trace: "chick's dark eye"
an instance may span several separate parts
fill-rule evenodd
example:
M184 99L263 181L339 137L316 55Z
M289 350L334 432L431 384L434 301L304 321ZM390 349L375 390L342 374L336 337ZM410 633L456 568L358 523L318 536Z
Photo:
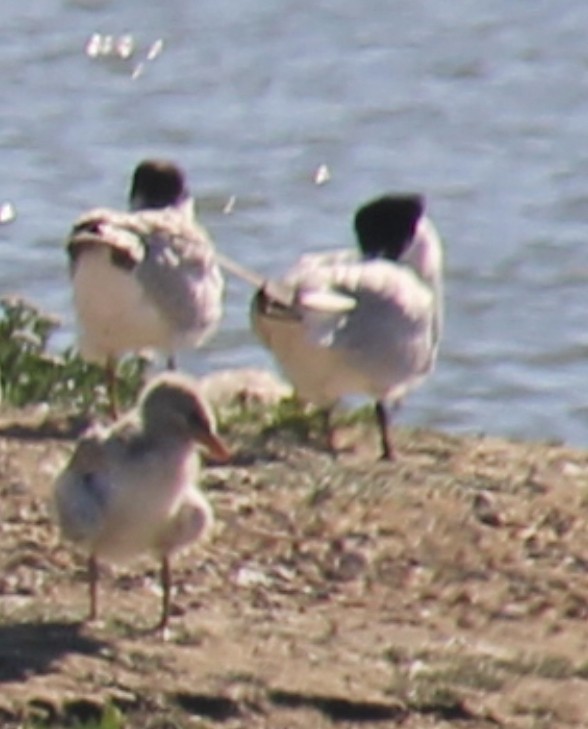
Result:
M201 413L195 410L189 412L187 417L188 423L191 428L195 430L208 430L207 425Z

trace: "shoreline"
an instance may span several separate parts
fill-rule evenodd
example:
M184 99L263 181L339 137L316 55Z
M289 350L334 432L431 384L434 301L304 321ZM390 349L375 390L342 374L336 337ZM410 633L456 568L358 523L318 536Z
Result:
M115 717L103 727L309 727L363 726L444 727L458 720L468 727L582 727L588 714L588 529L588 453L564 446L477 435L458 436L432 430L399 428L398 463L375 462L376 429L360 422L345 426L345 436L357 445L355 452L334 459L293 429L272 427L261 438L258 425L244 419L228 426L224 435L237 452L232 465L206 468L204 487L215 509L217 525L212 541L173 560L177 582L171 630L167 642L141 632L152 623L157 607L155 561L147 557L125 566L103 566L100 591L106 609L103 624L82 625L87 602L83 557L60 544L46 504L51 482L73 445L66 438L34 437L34 426L17 437L0 433L0 489L4 512L0 545L0 716L8 729L36 716L36 726L64 726L66 722Z

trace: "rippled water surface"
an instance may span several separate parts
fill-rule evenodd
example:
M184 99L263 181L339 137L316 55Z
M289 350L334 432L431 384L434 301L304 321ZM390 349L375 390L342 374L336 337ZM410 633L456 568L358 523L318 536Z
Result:
M73 322L62 242L73 218L91 204L124 205L130 169L145 155L162 155L180 160L188 170L203 219L223 251L268 273L278 272L304 250L353 244L349 221L357 204L385 190L423 190L447 247L447 327L438 370L428 383L408 400L402 421L439 426L451 431L483 431L527 437L556 438L582 445L588 440L588 118L588 4L583 0L522 2L473 0L363 0L168 0L164 3L124 3L113 0L3 0L0 32L2 201L10 201L18 212L14 222L0 226L0 291L21 293L64 318L66 326L58 345L72 341ZM272 365L248 331L248 287L231 281L223 329L203 353L184 361L191 370L202 372L218 366ZM86 46L93 34L132 37L131 57L89 57ZM317 187L312 178L321 163L331 171L331 182ZM232 195L237 199L232 214L222 212Z

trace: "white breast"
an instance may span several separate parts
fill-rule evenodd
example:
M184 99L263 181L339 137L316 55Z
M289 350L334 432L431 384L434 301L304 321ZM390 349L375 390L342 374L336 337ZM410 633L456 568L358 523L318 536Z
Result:
M84 356L90 359L102 360L109 356L117 357L127 352L148 348L159 348L168 352L172 350L173 332L169 325L156 307L152 305L144 290L132 272L127 271L113 265L110 259L110 252L107 247L96 247L95 249L84 251L77 261L73 275L73 293L80 331L80 348Z

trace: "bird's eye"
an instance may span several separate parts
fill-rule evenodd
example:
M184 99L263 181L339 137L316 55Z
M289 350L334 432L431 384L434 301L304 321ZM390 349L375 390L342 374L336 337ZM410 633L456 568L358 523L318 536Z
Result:
M191 428L198 430L205 429L205 422L201 413L195 410L189 412L187 419Z
M98 220L91 220L83 222L78 225L74 226L73 233L87 232L94 234L101 234L101 225L102 221Z

